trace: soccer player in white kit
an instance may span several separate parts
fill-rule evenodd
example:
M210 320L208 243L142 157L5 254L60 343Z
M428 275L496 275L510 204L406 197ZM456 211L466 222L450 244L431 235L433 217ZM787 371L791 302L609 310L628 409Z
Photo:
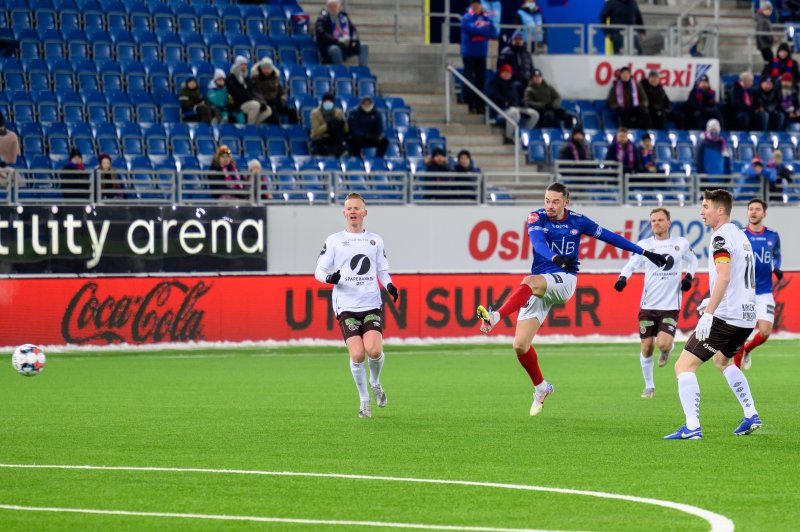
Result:
M644 266L645 270L645 277L638 318L641 342L640 363L645 383L641 398L650 398L654 397L653 360L654 343L660 352L658 367L664 367L672 350L679 311L681 307L681 291L689 291L697 266L698 260L687 239L683 237L669 235L671 219L668 209L657 207L651 211L650 220L653 236L641 240L636 244L644 249L664 256L667 260L667 264L660 268L640 255L633 255L623 269L614 287L619 292L623 291L633 272ZM687 273L681 278L682 262L687 263Z
M701 439L703 435L699 420L700 390L695 371L706 361L713 358L714 363L723 374L744 411L744 417L732 434L739 436L750 434L761 427L762 423L756 410L747 379L739 368L733 363L732 358L747 338L756 322L755 261L750 242L741 230L730 222L732 196L728 191L718 189L705 191L700 213L705 225L713 229L709 250L709 275L710 297L698 307L702 314L694 332L687 342L675 366L679 395L686 421L682 427L663 439Z
M327 238L317 261L315 277L318 281L333 285L332 304L350 355L350 368L358 391L360 402L358 417L371 418L370 398L367 386L365 354L369 361L369 381L378 407L386 407L387 398L380 382L380 375L384 361L382 327L383 315L379 280L396 303L399 293L388 272L389 266L384 247L383 239L377 234L367 231L363 227L367 211L363 197L357 193L351 193L346 198L343 212L346 223L346 229L331 235Z

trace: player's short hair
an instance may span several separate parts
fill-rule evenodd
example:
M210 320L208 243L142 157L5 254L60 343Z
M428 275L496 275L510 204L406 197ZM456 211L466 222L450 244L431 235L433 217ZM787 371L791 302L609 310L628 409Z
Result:
M764 212L766 212L768 206L766 202L759 198L753 198L747 203L748 209L751 204L756 203L760 204L761 205Z
M732 196L728 191L721 189L710 190L706 189L704 192L704 199L713 203L717 206L723 206L726 215L730 216L733 202Z
M669 211L666 208L662 207L656 207L651 211L650 215L652 215L659 212L663 212L665 216L666 216L668 220L671 220L671 216Z
M550 191L554 192L561 193L565 199L569 198L569 192L566 186L562 183L558 182L554 182L546 187L546 192Z
M362 195L358 193L354 192L350 193L349 193L345 199L345 202L351 199L356 199L362 201L366 206L366 202Z

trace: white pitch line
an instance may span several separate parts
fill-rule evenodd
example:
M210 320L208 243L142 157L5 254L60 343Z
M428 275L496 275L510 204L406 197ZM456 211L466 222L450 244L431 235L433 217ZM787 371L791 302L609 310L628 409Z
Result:
M338 526L357 526L390 528L436 530L477 532L550 532L552 531L528 529L438 525L369 521L331 520L284 518L252 516L218 515L186 513L158 512L150 512L73 508L23 506L0 504L0 510L30 511L37 512L72 513L147 517L164 517L208 520L303 524Z
M710 532L731 532L735 529L733 521L724 516L695 506L671 501L612 493L528 485L458 480L432 479L405 477L376 476L330 473L296 472L287 471L277 472L254 470L154 467L118 466L14 464L0 464L0 468L59 469L80 470L119 471L200 473L302 477L351 479L358 480L454 485L528 491L547 492L571 495L579 495L607 499L612 499L657 506L675 510L703 519L711 525Z

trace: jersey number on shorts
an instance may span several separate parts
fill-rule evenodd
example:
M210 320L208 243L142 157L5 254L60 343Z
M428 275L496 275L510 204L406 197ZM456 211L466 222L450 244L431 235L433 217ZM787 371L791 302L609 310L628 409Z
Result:
M746 259L746 267L744 277L745 287L749 289L755 287L754 257L751 255L747 255L745 261Z
M555 274L551 274L557 284L563 283L563 279L559 275Z

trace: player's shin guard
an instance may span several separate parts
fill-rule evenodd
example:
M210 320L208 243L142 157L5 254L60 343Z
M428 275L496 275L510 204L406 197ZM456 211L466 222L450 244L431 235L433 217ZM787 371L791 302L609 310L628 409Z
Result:
M538 364L538 357L532 345L527 352L521 355L517 355L519 361L530 377L534 386L541 384L544 380Z
M654 388L653 369L654 365L654 361L653 357L646 357L640 352L640 363L642 370L643 377L645 382L645 388Z
M385 357L383 351L378 358L368 358L368 363L370 371L369 381L371 386L377 386L380 382L380 376L384 361Z
M766 342L767 338L763 337L760 332L756 332L756 333L752 340L745 345L744 351L748 352L752 352L755 348ZM736 365L739 366L739 364Z
M742 406L744 413L744 417L749 418L757 414L749 387L747 379L742 371L734 365L730 365L722 372L733 392Z
M518 311L521 307L525 305L532 295L532 289L527 284L523 283L511 293L504 303L497 311L502 319L513 313Z
M696 376L694 372L682 372L677 377L679 395L686 419L686 428L690 430L695 430L700 428L699 416L700 394L699 384Z
M365 362L357 363L350 360L350 367L359 395L361 402L369 401L369 395L367 387L366 364Z

